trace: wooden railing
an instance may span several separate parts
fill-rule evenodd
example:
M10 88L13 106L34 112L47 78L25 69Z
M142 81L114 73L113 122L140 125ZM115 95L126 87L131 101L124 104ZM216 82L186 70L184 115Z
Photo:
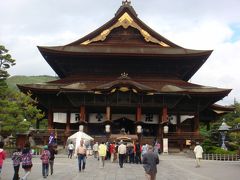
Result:
M203 154L203 159L208 160L212 160L227 161L236 161L240 160L240 158L238 154Z

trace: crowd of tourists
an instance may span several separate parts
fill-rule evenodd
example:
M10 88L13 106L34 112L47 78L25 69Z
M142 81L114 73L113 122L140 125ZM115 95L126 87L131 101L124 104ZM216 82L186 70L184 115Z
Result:
M125 142L121 141L117 143L115 141L111 143L107 142L101 142L99 145L97 141L93 146L89 147L92 151L94 156L99 162L100 167L104 168L105 164L105 160L110 160L111 163L118 162L121 169L124 163L129 163L144 164L145 171L150 168L146 168L148 161L146 161L147 156L145 155L152 151L155 155L154 154L156 161L155 165L158 164L158 154L160 151L160 144L156 142L153 147L147 144L141 145L137 142L135 143L129 142ZM33 166L32 159L33 151L31 150L30 143L27 141L23 148L17 148L15 152L12 154L13 170L14 168L13 180L26 180L30 174ZM50 143L49 145L44 145L41 153L40 158L42 162L42 174L43 178L47 178L49 174L53 175L53 168L55 156L58 153L54 145ZM77 157L78 161L78 168L79 172L83 171L85 170L87 154L87 147L82 139L78 147L74 147L74 145L71 141L68 147L68 158L72 158L73 154ZM6 153L3 149L4 143L0 141L0 180L3 161L6 157ZM24 171L24 175L20 178L19 176L19 172L21 165ZM48 172L50 168L50 173Z
M158 142L154 142L153 146L148 144L140 145L137 141L136 143L132 142L125 142L121 141L117 143L114 140L112 143L106 142L101 142L100 144L97 142L90 148L93 152L94 158L98 160L100 168L104 168L105 164L105 160L110 160L111 164L118 161L120 168L123 168L124 163L130 163L143 164L144 170L145 170L146 178L151 180L155 179L157 171L156 165L159 163L159 159L158 155L160 151L160 145ZM75 153L78 159L78 168L79 172L83 171L85 170L87 154L87 150L90 147L86 147L82 139L79 146L75 148ZM73 146L72 141L68 146L68 157L70 158L73 151L74 146Z
M30 146L30 142L26 142L23 148L17 148L15 152L13 153L11 157L13 164L14 173L13 176L13 180L27 180L27 179L31 172L32 166L33 168L32 158L33 152ZM53 174L53 167L55 156L56 153L57 155L57 151L53 145L50 144L43 147L43 150L40 156L40 158L42 162L42 172L43 178L47 178L47 177L49 173L49 166L51 175ZM3 159L4 161L6 157L6 152L3 150L4 144L3 142L0 142L0 180L1 178L1 171L3 163ZM20 179L19 175L20 165L22 165L22 169L24 170L24 174Z
M141 145L139 142L133 143L135 142L122 142L124 141L117 142L113 141L112 143L108 142L104 143L103 141L99 146L98 142L95 142L95 143L92 147L94 157L98 159L98 161L100 157L98 156L100 152L99 153L99 148L103 143L106 147L106 151L105 160L109 160L112 162L120 161L119 160L119 156L120 154L124 154L124 159L122 160L126 163L132 163L141 164L143 155L148 152L148 148L149 146L150 145L146 144ZM157 142L156 142L152 145L153 149L153 152L157 154L161 153L160 152L160 144ZM121 145L124 145L126 148L126 150L121 150L124 149ZM119 151L119 146L121 151L120 153Z

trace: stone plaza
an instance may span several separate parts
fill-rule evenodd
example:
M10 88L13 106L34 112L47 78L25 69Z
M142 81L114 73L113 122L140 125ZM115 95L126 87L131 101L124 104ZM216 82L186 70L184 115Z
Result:
M227 180L239 180L240 174L240 161L209 161L205 160L201 161L201 167L196 169L195 164L195 159L187 157L183 155L160 155L160 163L158 166L157 180ZM119 168L118 163L110 163L110 161L106 161L104 168L101 168L98 161L91 156L87 157L86 171L78 173L77 158L69 159L64 155L57 155L55 160L54 171L53 175L49 175L46 179L53 180L75 180L79 179L88 180L144 180L145 178L144 172L143 168L141 164L132 164L126 163L123 168ZM42 166L39 157L33 157L33 168L28 180L38 180L43 179L41 174L42 170ZM2 171L2 180L8 180L12 179L13 173L12 161L8 158L4 163ZM20 171L20 175L23 176L23 170L21 167Z

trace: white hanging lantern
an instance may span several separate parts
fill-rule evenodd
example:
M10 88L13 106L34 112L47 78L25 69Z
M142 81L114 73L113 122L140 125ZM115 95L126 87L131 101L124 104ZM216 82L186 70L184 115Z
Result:
M79 126L79 131L83 132L84 128L84 126L82 125Z
M143 126L139 125L137 127L137 132L138 134L142 133L142 127Z
M166 124L163 128L164 133L167 134L169 130L169 128Z
M106 124L108 125L105 125L105 129L106 133L110 133L110 125Z

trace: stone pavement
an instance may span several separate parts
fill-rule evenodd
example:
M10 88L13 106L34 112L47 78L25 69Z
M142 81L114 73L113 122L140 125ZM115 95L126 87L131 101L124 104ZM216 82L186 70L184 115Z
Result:
M200 168L195 168L195 160L184 156L176 155L160 155L160 163L158 166L157 180L240 180L240 161L235 162L219 161L210 161L202 160ZM66 156L62 155L55 159L54 171L54 175L49 175L47 179L52 180L75 180L79 179L86 180L145 180L144 172L142 166L138 164L124 164L124 168L119 168L118 163L111 163L107 160L104 168L100 168L98 161L92 157L88 157L87 162L86 168L85 172L78 172L77 163L77 159L68 159ZM38 180L43 179L41 175L41 160L37 157L33 159L33 168L28 180ZM4 163L2 171L2 180L11 180L13 175L13 170L12 163L11 159L7 159ZM23 171L21 167L20 171L20 175L23 175Z

